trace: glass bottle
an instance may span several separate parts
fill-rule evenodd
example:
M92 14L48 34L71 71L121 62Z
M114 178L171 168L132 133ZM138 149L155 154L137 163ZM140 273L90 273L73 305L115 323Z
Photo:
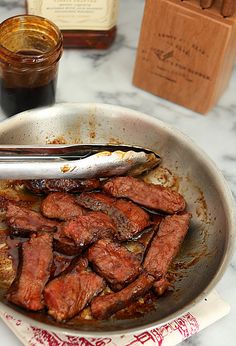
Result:
M26 3L27 13L42 16L55 22L62 32L63 36L63 41L64 47L71 48L86 48L105 49L111 46L116 36L117 30L116 24L117 20L119 4L119 0L55 0L27 0Z
M50 105L55 102L56 85L59 61L62 53L63 46L62 35L58 27L48 20L41 17L30 15L21 15L9 18L0 24L0 102L3 112L8 116L12 115L25 110L42 106Z

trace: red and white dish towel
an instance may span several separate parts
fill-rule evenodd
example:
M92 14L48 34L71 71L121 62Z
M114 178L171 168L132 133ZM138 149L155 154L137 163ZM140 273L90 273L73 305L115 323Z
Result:
M31 326L24 322L16 319L9 315L3 312L0 312L0 316L6 324L15 334L24 345L31 346L116 346L172 346L177 344L205 328L229 313L230 309L229 305L219 296L217 292L214 291L202 301L180 317L160 327L133 334L116 336L111 338L110 337L98 338L88 338L76 336L72 336L51 332Z

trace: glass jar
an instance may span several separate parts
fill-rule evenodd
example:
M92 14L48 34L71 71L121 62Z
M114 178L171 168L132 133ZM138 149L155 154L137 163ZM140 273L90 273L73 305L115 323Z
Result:
M56 85L59 61L63 50L62 34L55 24L44 18L32 15L20 15L7 19L0 24L0 102L3 112L8 116L12 115L25 110L42 106L50 105L55 102Z

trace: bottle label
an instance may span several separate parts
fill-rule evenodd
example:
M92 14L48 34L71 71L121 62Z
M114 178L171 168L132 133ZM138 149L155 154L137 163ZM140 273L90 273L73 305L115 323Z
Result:
M52 21L62 30L108 30L116 25L119 4L119 0L28 0L27 2L28 14L38 15L46 18Z

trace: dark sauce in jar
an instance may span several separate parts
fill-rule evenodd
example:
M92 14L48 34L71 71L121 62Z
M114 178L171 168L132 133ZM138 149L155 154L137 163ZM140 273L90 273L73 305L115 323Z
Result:
M7 88L5 85L4 80L0 78L0 92L2 101L1 102L2 110L9 116L20 112L25 110L42 106L51 105L55 103L55 93L56 83L54 79L46 85L40 87L30 88Z
M8 115L12 115L28 109L34 108L42 106L51 105L55 103L56 77L48 83L48 84L36 87L8 87L6 81L0 77L0 94L2 110ZM34 56L41 53L35 50L22 50L17 52L17 54L28 56Z
M58 65L62 52L62 36L60 30L51 22L42 17L23 15L12 17L1 23L0 30L0 102L3 112L8 116L30 109L54 104L55 100Z

